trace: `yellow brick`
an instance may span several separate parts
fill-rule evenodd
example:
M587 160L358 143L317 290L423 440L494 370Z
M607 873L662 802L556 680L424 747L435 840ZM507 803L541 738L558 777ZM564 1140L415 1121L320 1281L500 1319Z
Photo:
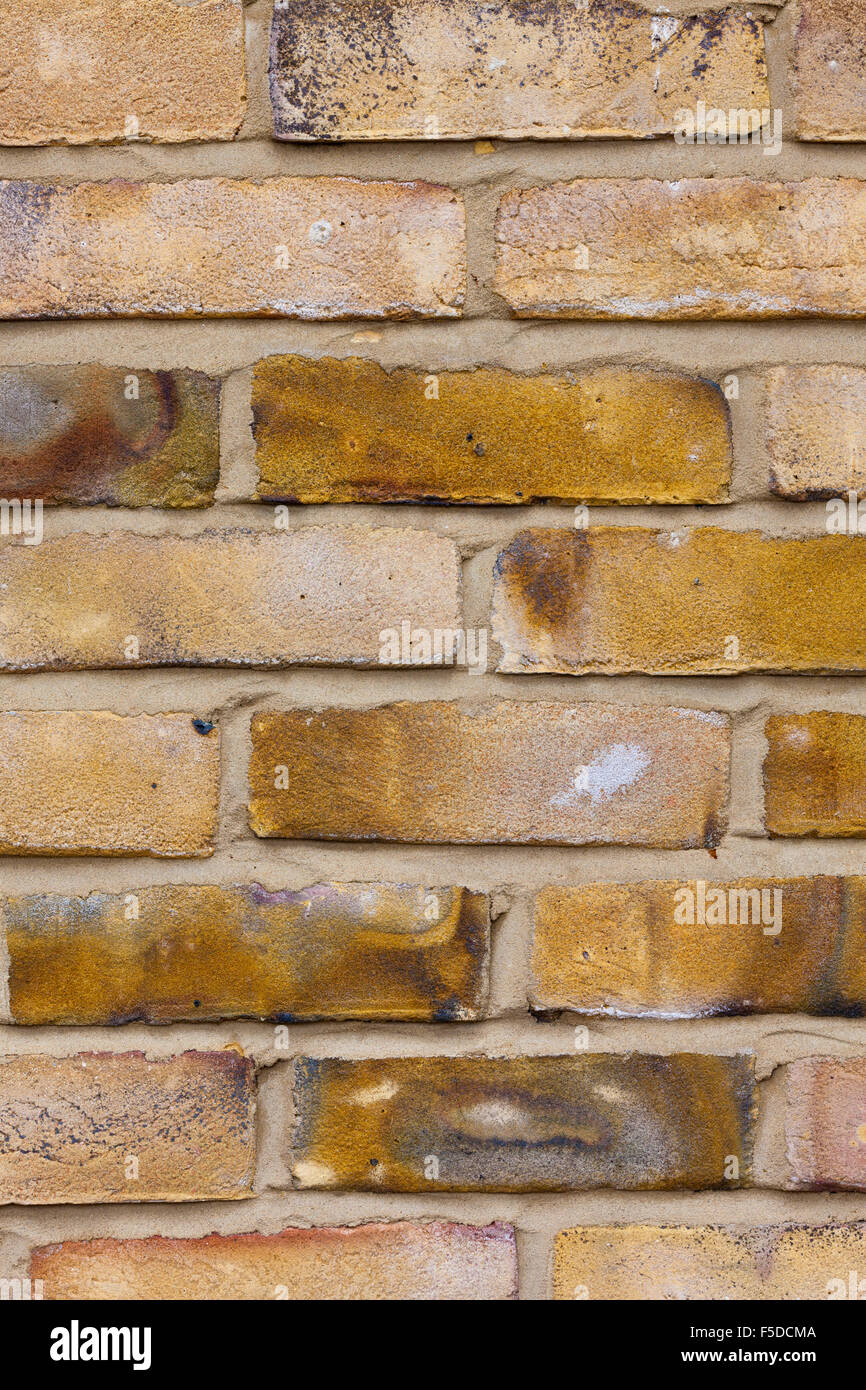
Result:
M394 840L417 843L640 844L663 848L716 846L725 829L729 740L727 719L715 713L663 707L632 708L586 702L579 706L501 701L465 713L449 703L403 703L371 710L261 712L252 717L251 826L257 835L295 839Z
M813 879L745 879L717 882L677 880L546 888L535 899L531 997L535 1007L619 1016L683 1018L759 1012L836 1013L866 1011L862 971L851 970L846 947L858 955L866 928L861 891L855 890L853 904L843 879L820 877Z
M724 396L714 383L684 374L617 367L596 368L564 375L524 375L496 368L437 372L386 369L369 360L273 356L257 363L253 380L253 415L260 475L257 499L308 503L422 501L525 503L535 500L684 503L726 501L731 465L730 419Z
M585 179L508 192L501 202L496 223L497 265L494 287L519 317L598 319L757 319L803 317L862 318L866 313L866 182L842 178L814 178L786 184L728 177L667 182L653 179Z
M107 712L26 711L0 713L0 854L97 855L206 856L212 853L218 812L220 769L219 733L204 721L199 733L190 714L120 716Z
M5 920L11 1016L19 1024L109 1025L138 1020L154 1023L239 1017L440 1020L479 1018L486 1000L489 910L485 896L460 888L426 888L405 885L324 883L296 891L268 892L257 884L236 886L165 885L112 895L16 897L0 902L0 921Z
M801 140L824 141L861 141L866 139L866 87L863 70L864 45L866 41L866 3L862 0L800 0L795 49L795 95L796 135Z
M252 1063L231 1051L207 1053L188 1052L166 1060L148 1061L142 1053L81 1053L72 1057L24 1056L0 1062L0 1129L5 1139L0 1159L0 1202L23 1204L166 1201L244 1198L250 1196L255 1164L255 1081Z
M765 821L767 831L774 836L866 837L866 716L820 711L806 714L770 716L765 725L768 750L764 765Z
M33 0L2 0L0 7L0 48L4 70L0 84L0 145L81 144L136 139L169 142L233 138L240 126L245 106L244 18L242 0L199 0L191 5L169 0Z
M145 183L42 184L0 181L0 317L7 319L142 316L171 318L252 315L306 319L456 317L461 312L465 278L463 202L449 189L423 182L366 182L350 178L276 178L261 181L221 178Z
M840 1224L749 1227L693 1226L586 1226L560 1232L555 1243L554 1293L555 1299L640 1300L766 1300L813 1301L863 1296L856 1271L863 1270L866 1259L866 1222ZM852 1294L851 1271L855 1271Z
M359 140L496 137L511 139L604 136L641 137L672 133L680 108L696 109L699 98L709 107L766 108L769 104L762 24L752 16L723 10L660 20L655 11L628 3L533 0L519 6L475 0L397 0L378 7L333 0L286 0L274 9L271 49L271 90L277 138L293 140Z
M866 605L866 541L843 536L791 539L707 527L683 532L601 527L588 530L536 528L519 533L497 560L492 629L503 650L498 669L505 672L623 673L642 672L661 675L750 671L861 671L866 669L866 633L851 617Z
M753 1063L749 1056L595 1054L581 1056L384 1058L356 1060L305 1058L296 1063L293 1091L292 1172L296 1187L388 1192L473 1191L560 1191L589 1189L658 1190L736 1187L750 1179L754 1104Z
M6 546L0 553L0 668L19 670L129 667L158 665L287 666L296 664L379 665L384 632L410 616L413 628L431 632L461 629L459 555L454 543L429 531L351 527L301 527L292 532L210 531L192 538L136 536L127 531L97 537L72 534L34 546Z
M779 366L771 371L765 377L767 443L771 458L771 490L779 495L794 500L837 497L847 498L847 492L866 493L866 461L857 442L866 435L866 370L846 365ZM848 527L847 509L842 517L843 527Z

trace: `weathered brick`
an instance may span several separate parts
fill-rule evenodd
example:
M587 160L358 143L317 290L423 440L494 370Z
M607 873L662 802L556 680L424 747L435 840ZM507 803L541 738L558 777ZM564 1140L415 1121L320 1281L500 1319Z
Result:
M258 362L254 371L252 401L259 472L257 500L311 503L406 501L525 503L535 500L683 503L726 501L731 469L730 417L725 399L717 384L684 374L614 366L556 375L524 375L496 368L428 373L404 369L389 371L369 360L274 356Z
M384 630L396 630L410 614L413 629L455 632L461 628L459 555L455 543L426 530L301 527L291 532L232 530L193 536L138 536L126 531L95 537L74 533L33 546L8 544L0 553L0 667L9 670L70 669L165 665L286 666L297 664L344 664L376 667L381 658Z
M513 1227L497 1224L481 1227L442 1222L419 1224L399 1222L333 1228L289 1229L277 1234L210 1235L203 1238L100 1239L41 1247L32 1252L31 1277L43 1280L45 1299L246 1300L505 1300L517 1297L517 1261Z
M219 733L207 723L182 714L122 716L104 712L52 711L0 712L0 854L88 854L199 857L212 854L218 811L220 768Z
M554 1295L556 1299L647 1300L772 1300L805 1301L862 1297L856 1273L851 1294L851 1271L863 1270L866 1259L866 1222L839 1224L752 1227L623 1225L615 1226L586 1226L560 1232L556 1240L554 1266Z
M779 366L765 376L767 444L771 460L770 488L776 494L794 500L821 499L846 495L850 490L866 494L866 466L859 443L866 433L866 371L860 368L836 364Z
M1 0L0 33L4 68L0 90L0 145L80 144L118 141L127 138L168 142L233 138L241 125L245 101L243 0L199 0L191 5L171 0L62 0Z
M821 877L788 879L752 878L721 882L675 880L626 883L591 883L579 886L546 888L535 898L531 1001L539 1009L570 1009L592 1015L678 1017L790 1012L852 1016L866 1014L866 879Z
M81 1053L72 1057L20 1056L0 1063L0 1203L36 1204L234 1199L251 1195L255 1158L255 1077L252 1063L232 1050L208 1053L189 1052L166 1060L148 1061L143 1053Z
M423 138L649 136L672 133L680 108L696 108L698 100L726 109L769 106L762 24L751 16L723 10L694 15L661 17L635 4L598 0L577 6L562 0L532 0L520 6L474 0L389 0L374 7L333 0L288 0L275 8L271 42L270 82L276 138L301 140L416 139Z
M49 895L5 899L0 908L8 946L10 1010L14 1022L22 1024L116 1024L139 1020L155 1024L249 1016L281 1019L350 1018L429 1020L478 1018L486 1000L489 912L486 896L460 888L427 888L404 885L325 883L297 891L268 892L257 884L233 887L165 885L117 895L95 893L85 897Z
M769 749L763 765L766 831L775 836L866 837L866 717L838 712L818 711L805 714L775 715L767 719L765 731Z
M739 1185L750 1177L754 1095L751 1057L604 1055L509 1058L464 1057L391 1058L350 1061L334 1058L301 1060L296 1064L294 1094L293 1179L299 1187L384 1191L498 1191L709 1188Z
M866 606L866 542L840 536L787 539L709 527L679 532L601 527L588 530L535 528L519 533L497 559L493 606L493 632L503 649L498 669L505 672L689 674L695 672L726 673L742 671L860 671L866 669L866 634L850 617Z
M825 1058L801 1059L788 1066L785 1130L792 1185L796 1187L866 1190L866 1058Z
M466 712L449 702L403 703L366 710L338 709L257 712L252 718L251 825L258 836L297 839L390 840L423 843L626 843L668 848L716 846L725 830L729 737L728 721L720 714L673 708L616 706L586 702L574 708L560 704L501 701Z
M11 367L0 371L0 494L4 498L40 498L44 503L101 504L129 507L147 506L186 507L210 505L219 477L219 381L189 370L149 371L92 365L47 367Z
M461 312L465 281L464 207L449 188L422 182L379 182L337 177L275 177L260 181L214 178L148 183L110 182L61 185L0 180L0 318L108 318L121 316L184 317L255 315L306 319L456 317Z
M496 222L497 260L495 288L519 317L602 319L755 319L822 316L857 319L866 315L866 182L842 178L814 178L787 184L728 177L667 182L651 179L585 179L508 192L502 200Z
M802 140L823 141L860 141L866 139L866 84L864 80L863 61L866 48L866 0L800 0L798 25L795 44L795 105L797 137Z

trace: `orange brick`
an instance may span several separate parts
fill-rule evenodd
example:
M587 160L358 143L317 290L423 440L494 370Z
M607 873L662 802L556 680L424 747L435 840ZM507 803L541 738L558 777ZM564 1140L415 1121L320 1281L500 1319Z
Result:
M556 1191L606 1187L625 1190L724 1187L750 1181L754 1099L751 1058L677 1054L666 1056L596 1054L518 1058L450 1057L364 1059L302 1059L296 1064L294 1085L293 1180L298 1187L374 1191Z
M497 261L495 288L519 317L598 319L756 319L806 317L862 318L866 313L866 183L855 179L816 178L786 183L729 177L668 182L652 179L587 179L507 192L500 205L496 225Z
M765 823L768 832L775 836L866 837L866 717L838 712L817 711L812 713L771 716L764 726L769 749L764 763Z
M389 371L369 360L272 356L255 364L252 399L259 471L257 500L311 503L423 501L523 504L535 500L681 503L726 501L731 469L730 419L726 401L717 384L686 374L607 366L563 375L524 375L496 368L441 372Z
M577 5L561 0L531 0L524 5L483 4L476 0L390 0L386 5L361 6L340 0L286 0L275 8L271 41L270 84L277 138L296 140L345 140L498 137L510 139L603 136L641 137L672 133L680 108L695 108L700 98L709 106L754 108L769 106L762 24L751 16L724 10L664 19L638 5L599 0Z
M866 671L866 634L849 618L866 605L866 542L843 536L791 539L707 527L681 532L599 527L588 530L536 528L519 533L497 559L492 632L503 648L499 671L619 674L639 671L659 675L753 671Z
M90 365L47 367L13 367L0 370L0 497L40 499L45 503L100 504L123 506L189 507L211 505L219 476L219 382L201 373L184 370L156 371Z
M100 1239L35 1248L31 1264L32 1278L43 1280L45 1299L246 1300L264 1299L315 1300L502 1300L517 1297L517 1261L512 1227L498 1224L481 1227L435 1222L416 1224L397 1222L335 1228L290 1229L275 1235L249 1234L195 1238Z
M461 629L459 556L455 543L425 530L301 527L290 533L270 531L210 531L196 537L136 536L127 531L96 537L75 533L34 546L7 546L0 553L0 668L19 670L101 668L162 665L287 666L296 664L379 665L383 645L382 630L395 629L410 615L412 628L431 632Z
M169 0L13 0L2 0L0 7L0 41L4 68L0 94L0 145L81 144L136 139L169 142L234 138L241 124L245 102L244 21L242 0L199 0L191 5Z
M0 713L0 853L64 855L96 854L198 857L212 854L218 811L220 770L219 733L209 723L181 714L122 716L104 712L26 711Z
M490 910L485 896L460 888L424 888L405 885L324 883L298 891L268 892L257 884L234 887L167 885L111 895L17 897L0 902L0 923L5 919L11 1017L18 1024L110 1025L138 1020L157 1024L249 1016L281 1019L352 1018L424 1020L479 1018L486 1000Z
M177 1201L242 1198L250 1195L255 1165L255 1081L252 1063L231 1050L211 1053L190 1052L166 1060L148 1061L142 1053L81 1053L72 1057L22 1056L0 1062L0 1130L5 1140L0 1153L0 1202L26 1205L106 1202Z
M840 1224L745 1227L650 1225L586 1226L560 1232L556 1239L554 1269L554 1297L559 1300L768 1300L809 1301L863 1298L857 1270L863 1270L866 1259L866 1222Z
M463 202L449 189L422 182L378 182L336 177L275 178L258 181L225 178L189 179L175 182L47 184L0 180L0 319L61 318L264 316L307 319L456 317L462 309L465 275Z
M371 710L330 709L256 713L252 721L253 750L250 764L251 826L258 836L296 839L393 840L417 843L638 844L663 848L716 846L725 830L729 729L724 716L694 710L656 707L635 708L589 703L576 706L501 701L465 713L452 703L403 703Z
M792 1186L803 1188L866 1190L866 1058L836 1057L800 1059L787 1067L787 1101L785 1129Z

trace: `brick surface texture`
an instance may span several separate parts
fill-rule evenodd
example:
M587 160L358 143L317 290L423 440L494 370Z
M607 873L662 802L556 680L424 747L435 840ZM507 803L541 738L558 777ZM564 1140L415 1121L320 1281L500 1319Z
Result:
M866 0L748 4L574 0L0 0L0 1300L859 1300L866 1296L866 177ZM242 1319L230 1336L255 1368L263 1351Z

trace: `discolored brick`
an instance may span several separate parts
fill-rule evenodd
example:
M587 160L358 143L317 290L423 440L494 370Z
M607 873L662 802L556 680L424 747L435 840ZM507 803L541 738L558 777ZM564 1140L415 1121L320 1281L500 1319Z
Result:
M772 716L766 721L765 732L769 748L764 762L765 826L772 836L865 837L866 829L866 716L825 711Z
M785 183L726 177L664 181L652 179L585 179L508 192L501 201L496 222L497 263L494 287L519 317L598 319L682 319L860 318L866 315L866 182L848 178L815 178Z
M729 726L723 715L675 708L500 701L465 711L450 702L404 703L366 710L350 709L263 711L253 715L250 772L250 820L256 835L292 839L393 840L418 843L639 844L663 848L716 846L724 832L729 752Z
M762 24L751 15L727 10L666 17L625 1L593 0L577 5L558 0L532 0L520 6L467 0L389 0L375 6L360 6L347 0L287 0L275 8L271 39L270 84L276 138L291 140L361 140L496 137L509 139L606 136L642 137L673 133L681 108L697 109L699 99L709 106L753 108L769 106Z
M753 1118L753 1065L750 1058L681 1054L663 1057L597 1054L523 1058L437 1057L354 1060L305 1058L296 1064L294 1093L293 1178L298 1187L379 1191L554 1191L606 1187L627 1190L726 1187L750 1180Z
M462 503L526 503L536 500L682 503L726 501L731 469L730 418L726 400L716 384L687 374L614 366L551 375L524 375L497 368L431 372L386 369L369 360L272 356L255 364L252 399L259 472L257 500L311 503L430 501Z
M276 1234L211 1235L201 1238L100 1239L39 1247L32 1252L31 1277L43 1280L45 1299L246 1300L259 1299L320 1300L503 1300L517 1297L517 1260L513 1227L497 1224L481 1227L442 1222L417 1224L394 1222L335 1228L289 1229Z
M364 181L346 177L275 177L262 180L210 178L148 183L114 182L65 184L0 181L0 319L153 317L262 316L308 319L455 317L462 311L465 277L464 207L453 190L425 182Z
M81 1053L71 1057L19 1056L0 1063L0 1202L24 1205L234 1199L250 1196L255 1166L255 1080L253 1064L232 1050L220 1052L189 1052L166 1060L148 1061L143 1053Z
M863 64L866 53L866 0L800 0L795 46L795 114L797 139L813 141L861 141L866 139L866 86Z
M533 1006L543 1010L571 1009L583 1014L634 1017L689 1018L756 1013L794 1013L855 1016L866 1014L866 879L822 877L785 879L753 878L716 882L678 880L589 884L543 889L535 899L531 999Z
M198 0L192 5L170 0L47 0L2 0L0 7L0 49L3 55L0 77L0 144L31 146L58 142L73 145L134 139L167 142L233 139L240 127L245 107L245 42L242 0Z
M792 1186L802 1188L832 1188L866 1190L866 1057L824 1058L799 1059L786 1068L787 1099L785 1129Z
M219 381L189 370L152 371L91 365L47 367L11 367L0 370L0 494L5 498L38 498L47 504L181 507L210 506L219 477Z
M50 894L6 899L0 906L0 921L6 921L11 1019L18 1024L101 1025L140 1021L155 1024L249 1016L278 1019L357 1018L433 1021L479 1018L486 1000L490 918L486 896L460 888L425 888L406 885L323 883L298 891L269 892L257 884L233 887L166 885L116 895L96 893L80 898Z
M839 535L793 539L707 527L677 533L635 527L584 530L535 528L519 533L496 560L492 623L495 638L503 645L499 671L612 674L642 672L660 675L754 671L861 671L866 669L866 635L850 616L866 605L866 542Z
M156 857L198 857L211 855L218 814L220 767L219 732L210 725L183 714L120 716L104 711L49 711L0 712L0 853L56 855L148 855Z
M866 1256L866 1222L745 1227L649 1225L584 1226L560 1232L556 1239L554 1263L554 1295L555 1299L649 1300L766 1300L813 1301L863 1297L856 1272L852 1294L850 1272L863 1269Z
M428 530L300 527L291 532L237 530L208 532L195 536L136 536L125 530L102 536L66 535L35 546L13 545L0 550L0 668L10 670L77 669L171 665L262 666L321 664L377 666L383 657L383 630L398 629L409 614L413 630L451 632L461 629L459 556L455 543ZM406 663L421 664L424 652L407 649ZM403 654L387 652L394 665L403 663ZM426 665L434 664L433 641Z
M866 495L866 466L859 441L866 435L866 370L841 364L783 365L765 374L767 444L771 460L770 488L776 494L795 501L845 496L850 490Z

